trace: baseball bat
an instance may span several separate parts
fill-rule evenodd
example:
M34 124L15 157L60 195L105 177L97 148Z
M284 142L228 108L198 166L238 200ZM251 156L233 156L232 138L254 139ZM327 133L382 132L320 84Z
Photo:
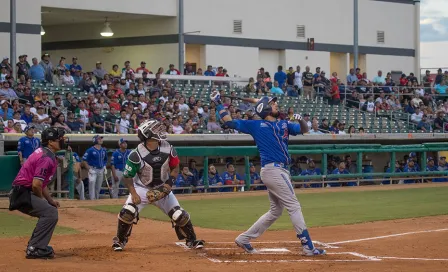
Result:
M113 198L112 194L112 190L108 182L107 177L107 167L104 172L104 179L107 185L108 191L109 191L109 195L111 199Z

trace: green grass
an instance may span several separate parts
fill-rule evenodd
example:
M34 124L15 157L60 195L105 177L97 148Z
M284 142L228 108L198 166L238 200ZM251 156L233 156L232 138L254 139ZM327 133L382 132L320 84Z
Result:
M0 238L6 238L20 236L31 236L33 230L34 230L37 220L31 217L24 217L22 216L9 214L4 212L0 212ZM79 233L75 230L70 228L57 226L55 230L54 234L72 234Z
M440 187L438 188L425 188L378 191L340 192L308 194L299 195L298 198L302 205L306 222L309 227L341 225L375 221L431 216L448 214L448 187ZM182 207L190 213L194 224L201 227L230 230L245 230L269 209L268 195L264 196L224 199L187 200L181 201ZM145 208L139 216L157 220L168 221L168 217L152 205ZM291 223L286 209L280 219L272 226L271 230L280 230L291 229ZM90 208L102 211L118 213L122 206L96 206Z

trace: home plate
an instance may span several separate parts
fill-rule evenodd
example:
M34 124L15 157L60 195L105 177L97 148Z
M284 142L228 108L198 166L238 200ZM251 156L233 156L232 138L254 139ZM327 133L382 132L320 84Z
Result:
M291 252L291 251L285 248L263 248L261 249L257 249L258 252L263 253L271 253L269 252L278 253L284 253Z

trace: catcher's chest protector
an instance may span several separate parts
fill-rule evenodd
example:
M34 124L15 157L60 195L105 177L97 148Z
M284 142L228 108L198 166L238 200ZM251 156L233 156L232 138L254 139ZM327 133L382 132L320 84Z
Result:
M169 164L171 147L169 143L163 141L158 150L153 151L151 152L145 147L141 144L137 147L137 151L140 156L142 160L143 165L137 175L140 181L146 186L151 188L162 184L169 179L171 170L170 169Z

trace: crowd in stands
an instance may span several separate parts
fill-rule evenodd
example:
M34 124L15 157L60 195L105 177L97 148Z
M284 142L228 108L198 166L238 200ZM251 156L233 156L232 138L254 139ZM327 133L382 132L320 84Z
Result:
M161 79L161 74L176 75L182 74L172 63L166 71L162 67L157 70L154 78L147 78L152 73L143 60L135 70L127 60L122 68L115 64L108 72L100 61L96 62L93 69L84 69L78 62L77 57L73 57L70 65L63 56L57 64L51 62L50 54L43 54L40 61L35 57L29 65L26 55L21 55L16 65L16 76L12 75L12 67L6 56L0 64L0 119L0 129L6 133L21 133L26 126L32 126L38 133L48 126L55 126L65 128L68 133L111 133L122 134L133 133L142 121L152 118L157 118L165 123L168 133L177 134L190 134L208 132L222 133L220 122L216 115L215 106L193 96L186 96L174 86L175 82ZM302 73L301 66L291 67L285 72L280 65L272 78L270 73L261 67L257 73L241 91L250 95L258 94L297 97L304 99L314 99L318 96L331 105L339 105L343 102L346 107L370 113L400 112L409 114L409 119L420 131L444 130L446 120L445 115L448 111L448 104L441 95L446 93L448 78L448 71L439 70L434 80L428 71L421 82L411 73L407 75L403 74L398 81L393 80L391 72L384 75L380 70L373 79L360 69L351 69L348 75L342 80L335 71L329 76L317 66L314 74L308 65ZM337 134L365 132L362 127L346 127L343 121L322 119L305 115L312 134L332 133ZM233 119L249 119L258 118L253 113L252 105L245 103L236 105L228 97L224 102ZM191 64L187 63L182 67L184 75L195 75L228 77L227 70L222 67L214 69L210 64L204 72L200 67L196 71ZM63 95L58 91L50 93L41 86L60 86L73 87L86 96L76 96L68 91ZM293 119L295 109L291 108L282 114L281 118ZM42 82L46 85L35 85ZM233 133L238 131L224 131Z

